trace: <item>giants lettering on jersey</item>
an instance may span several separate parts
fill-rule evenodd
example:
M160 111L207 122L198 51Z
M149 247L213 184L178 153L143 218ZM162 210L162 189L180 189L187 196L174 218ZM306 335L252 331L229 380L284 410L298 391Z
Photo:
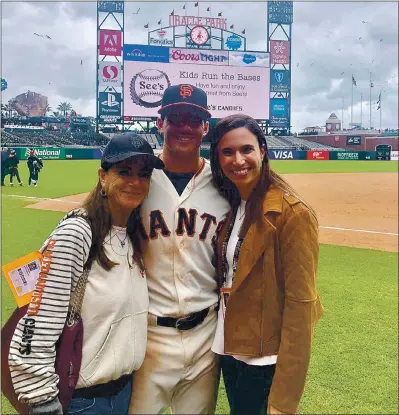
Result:
M177 212L178 214L177 226L175 230L176 235L183 236L186 232L189 237L194 237L198 215L202 222L202 228L199 234L199 241L205 241L207 237L212 224L216 225L217 221L215 216L208 213L203 213L200 217L197 209L191 209L187 212L186 208L179 208ZM157 239L159 234L165 237L170 236L171 232L164 218L164 216L161 210L152 210L150 214L149 234L148 235L141 221L140 226L140 231L141 235L144 240L151 239Z

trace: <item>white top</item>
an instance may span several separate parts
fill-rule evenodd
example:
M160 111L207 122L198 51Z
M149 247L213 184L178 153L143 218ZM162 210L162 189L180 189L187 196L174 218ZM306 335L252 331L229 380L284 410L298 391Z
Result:
M211 241L218 223L222 220L229 210L229 204L218 192L212 182L212 176L209 161L205 160L204 166L190 181L180 197L172 183L163 171L154 169L152 176L149 194L143 203L141 211L145 232L145 240L143 247L150 301L149 311L156 316L164 316L179 317L202 310L216 304L218 300L218 293L215 268L212 264L213 252Z
M147 334L148 293L145 275L136 264L131 265L132 246L124 228L113 227L104 242L105 252L109 259L119 264L107 272L95 261L90 269L81 311L84 328L84 332L81 368L77 388L109 382L138 369L144 360ZM22 401L30 404L47 402L58 394L58 376L54 372L55 355L55 344L62 332L67 315L71 291L75 290L77 283L83 272L83 267L88 257L92 239L91 229L87 221L81 217L68 217L69 213L61 221L42 247L46 260L42 261L40 281L36 286L36 301L32 300L28 312L17 325L10 347L9 362L12 380L16 392Z
M235 251L239 238L238 237L241 225L243 221L245 214L244 215L246 202L247 201L241 200L240 208L238 209L230 238L226 250L226 258L228 265L228 273L225 285L228 288L232 287L233 277L234 277L233 262L234 251ZM217 329L212 347L212 351L220 355L224 355L224 318L225 310L223 310L223 303L221 300L218 315ZM275 364L277 361L277 355L258 357L253 357L233 355L234 358L250 365L262 366Z

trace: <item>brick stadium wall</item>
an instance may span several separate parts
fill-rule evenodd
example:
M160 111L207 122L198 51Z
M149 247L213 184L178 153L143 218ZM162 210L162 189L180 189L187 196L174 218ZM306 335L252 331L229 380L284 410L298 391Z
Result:
M352 134L347 134L361 137L361 145L346 145L346 139L347 135L331 134L332 135L323 135L299 136L297 137L302 138L311 142L315 142L334 147L339 148L343 148L348 150L359 151L375 151L375 147L380 144L391 145L393 151L399 150L398 137L376 137L372 134L358 134L355 132Z

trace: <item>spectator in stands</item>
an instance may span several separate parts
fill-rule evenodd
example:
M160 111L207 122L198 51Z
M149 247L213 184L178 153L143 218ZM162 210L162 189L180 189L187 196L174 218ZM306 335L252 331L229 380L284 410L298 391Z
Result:
M14 176L16 177L18 182L21 187L23 184L20 178L18 168L19 160L16 155L15 149L11 149L8 157L6 160L5 164L7 169L8 169L10 176L10 185L13 186L13 180Z
M41 159L36 156L34 150L30 150L30 154L27 160L27 164L29 171L29 175L28 186L30 187L33 183L34 187L38 187L38 176L40 171L43 167L43 163Z
M217 235L214 239L215 260L221 297L216 335L211 349L221 356L221 366L231 414L296 414L304 386L309 363L314 326L323 310L316 288L316 279L318 259L318 225L315 213L296 193L294 189L279 175L270 168L266 138L254 118L241 114L225 117L215 126L210 154L214 182L219 191L230 203L231 209L226 218L218 227Z
M1 186L5 186L4 181L5 177L8 173L6 166L7 152L7 148L2 148L1 151Z

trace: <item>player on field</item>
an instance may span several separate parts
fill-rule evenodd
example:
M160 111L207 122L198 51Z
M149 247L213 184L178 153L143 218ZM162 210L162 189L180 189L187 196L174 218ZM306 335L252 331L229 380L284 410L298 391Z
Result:
M144 262L147 272L150 306L147 351L143 366L134 374L132 399L129 412L135 414L164 413L169 407L174 413L197 414L204 413L211 414L215 412L219 380L219 358L211 350L216 328L218 295L211 241L217 226L229 210L229 204L218 192L214 186L209 162L200 157L200 146L203 138L208 132L210 114L207 109L207 97L204 91L191 85L176 85L168 88L164 93L158 126L160 132L164 134L164 147L160 156L165 164L165 172L154 171L149 194L142 207Z

